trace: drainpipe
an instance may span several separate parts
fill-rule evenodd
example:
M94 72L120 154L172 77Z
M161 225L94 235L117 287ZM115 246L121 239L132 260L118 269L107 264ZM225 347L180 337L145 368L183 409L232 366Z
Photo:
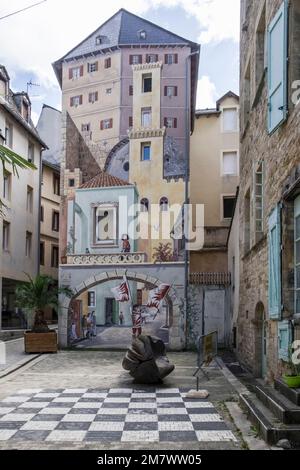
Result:
M189 189L190 167L190 140L191 128L190 124L191 120L190 115L191 88L190 83L191 75L190 71L191 57L200 54L200 49L189 54L186 58L186 99L186 130L185 153L186 157L185 168L185 208L189 203ZM189 305L188 297L189 275L189 263L190 257L189 250L187 250L187 240L185 236L184 263L185 261L185 285L184 289L185 303L185 329L187 326L187 313ZM184 221L187 223L187 229L189 225L188 212L184 212ZM186 330L185 339L185 349L187 345L187 332ZM186 232L186 226L185 229Z
M37 254L37 265L36 270L38 276L40 273L40 251L41 223L41 203L42 183L42 177L43 163L42 154L43 150L40 151L39 173L39 184L38 201L39 205L38 206L38 230L37 237L38 241Z

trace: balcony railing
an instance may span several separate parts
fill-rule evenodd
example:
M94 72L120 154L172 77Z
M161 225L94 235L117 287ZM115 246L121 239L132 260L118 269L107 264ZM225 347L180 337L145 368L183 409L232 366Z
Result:
M67 264L82 265L100 265L121 264L119 265L128 264L138 264L147 262L147 257L146 253L140 252L133 253L120 253L98 254L83 254L67 255Z
M213 272L209 273L205 272L198 272L196 273L191 273L190 276L190 284L205 285L220 285L229 286L231 283L231 273L229 272Z

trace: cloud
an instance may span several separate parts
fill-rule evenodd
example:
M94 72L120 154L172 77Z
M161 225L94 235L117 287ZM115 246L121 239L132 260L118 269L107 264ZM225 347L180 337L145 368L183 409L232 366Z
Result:
M198 109L215 108L217 99L219 98L216 88L215 84L210 80L209 76L202 76L198 81L197 95L196 106Z
M168 8L179 7L183 8L187 15L195 17L199 23L199 40L205 43L211 41L217 42L227 39L238 41L239 17L239 0L127 0L126 4L121 0L112 0L108 2L99 2L99 0L85 0L85 2L71 2L67 0L46 0L48 1L29 10L1 21L0 36L0 62L7 66L9 73L19 74L25 71L31 73L45 88L49 89L58 87L57 81L50 64L63 55L88 35L119 9L126 6L129 11L147 17L147 12L152 8L166 7ZM30 2L26 0L1 0L1 16L16 10L26 7Z

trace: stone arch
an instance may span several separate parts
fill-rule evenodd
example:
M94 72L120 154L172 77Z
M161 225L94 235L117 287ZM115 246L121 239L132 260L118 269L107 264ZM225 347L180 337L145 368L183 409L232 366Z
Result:
M108 270L92 276L73 288L74 295L71 299L65 296L61 296L60 300L61 312L59 316L59 343L60 347L68 347L68 313L71 302L84 292L96 286L109 281L122 280L124 275L126 275L127 279L145 284L148 288L153 288L157 287L164 282L157 278L140 273L127 270ZM184 339L180 337L180 331L184 329L182 322L183 317L182 312L183 307L182 302L178 296L175 288L172 286L165 299L168 305L170 325L169 330L169 339L170 349L175 350L181 350L184 346Z
M263 337L266 318L264 304L260 301L256 304L253 323L254 331L253 329L254 339L254 370L253 372L256 377L263 377Z

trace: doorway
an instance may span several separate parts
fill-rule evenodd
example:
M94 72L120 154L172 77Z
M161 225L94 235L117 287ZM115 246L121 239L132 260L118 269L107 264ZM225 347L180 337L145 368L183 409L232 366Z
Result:
M116 302L114 298L106 298L105 301L105 325L108 326L116 325L118 324L117 311L117 307Z
M267 323L264 306L260 301L257 305L255 310L254 333L255 338L254 339L255 349L254 372L255 376L261 378L265 378L267 371L267 352L268 342L267 327Z

